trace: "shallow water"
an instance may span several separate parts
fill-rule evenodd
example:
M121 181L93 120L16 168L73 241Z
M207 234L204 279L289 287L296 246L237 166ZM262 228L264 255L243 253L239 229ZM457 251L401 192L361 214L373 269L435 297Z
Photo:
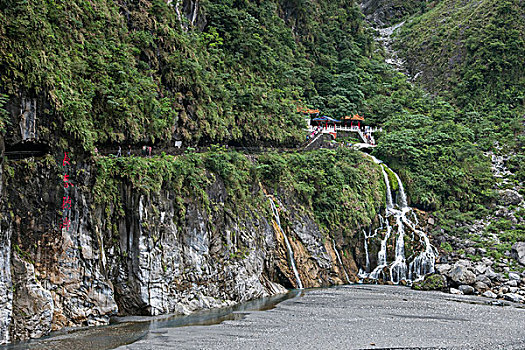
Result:
M246 312L270 310L282 301L299 296L302 292L298 290L293 290L288 293L259 299L239 304L231 307L200 311L187 315L148 317L139 317L135 316L119 318L112 324L106 326L69 329L53 333L49 336L42 338L1 347L0 349L17 349L76 350L98 350L113 349L120 346L133 343L143 338L151 331L156 329L218 324L228 320L239 320L243 318Z

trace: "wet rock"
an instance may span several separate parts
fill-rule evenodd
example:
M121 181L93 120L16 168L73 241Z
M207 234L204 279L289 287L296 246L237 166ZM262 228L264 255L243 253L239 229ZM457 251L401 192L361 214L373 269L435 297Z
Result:
M498 297L495 293L490 290L486 290L488 291L485 291L482 295L488 298L496 299Z
M512 247L511 256L519 262L520 264L525 266L525 242L516 242Z
M523 200L523 196L520 195L517 191L509 189L507 189L503 191L500 191L500 194L499 203L504 206L515 205L519 205Z
M468 284L466 285L474 284L476 280L476 275L468 269L468 267L459 260L454 266L447 274L448 277L455 282L459 284Z
M468 295L474 294L474 288L468 285L460 285L458 288L463 294Z
M503 295L504 299L512 302L519 303L523 302L525 301L525 297L522 296L514 293L508 293Z

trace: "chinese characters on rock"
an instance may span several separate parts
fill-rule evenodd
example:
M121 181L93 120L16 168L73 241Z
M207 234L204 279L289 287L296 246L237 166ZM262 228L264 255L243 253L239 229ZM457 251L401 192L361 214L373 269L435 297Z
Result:
M63 166L65 174L64 173L63 179L64 195L62 199L62 221L59 229L64 229L67 231L69 230L71 222L70 221L71 214L72 204L70 196L70 190L73 186L69 178L69 174L68 173L70 169L70 160L66 152L64 152Z

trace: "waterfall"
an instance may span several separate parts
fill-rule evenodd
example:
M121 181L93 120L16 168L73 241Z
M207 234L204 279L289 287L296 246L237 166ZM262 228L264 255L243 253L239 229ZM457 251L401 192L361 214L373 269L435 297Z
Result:
M385 222L386 228L386 232L384 237L381 241L380 251L378 253L378 265L372 272L369 277L373 279L378 279L382 273L384 268L388 266L387 259L387 242L390 237L392 230L392 228L388 220L383 220L382 216L379 215L381 224L380 228L377 230L381 230L383 227L383 221ZM387 276L383 276L384 278Z
M397 228L393 261L390 265L389 269L391 282L398 283L403 280L408 281L413 281L422 279L426 274L434 272L435 259L437 255L437 250L431 244L426 232L418 228L419 224L416 213L408 205L407 199L403 184L399 176L389 168L381 161L374 157L370 156L381 168L385 182L386 188L386 218L380 217L380 227L375 232L373 236L367 237L365 233L365 246L367 271L369 271L368 243L367 239L376 235L378 231L383 230L383 226L386 226L386 231L381 243L377 261L377 266L370 274L360 271L360 278L367 277L373 279L377 279L382 276L386 280L388 276L383 275L384 268L388 267L387 252L387 243L391 236L393 229L388 218L393 218ZM424 246L424 250L413 257L408 258L412 260L407 267L407 259L405 256L405 236L407 228L419 236L419 242ZM389 178L386 169L394 174L398 184L398 190L396 202L394 206L392 192Z
M398 182L399 193L399 197L400 201L399 205L401 209L402 210L406 208L407 208L407 200L403 185L403 184L398 175L398 174L393 172Z
M346 279L348 283L352 283L351 282L344 266L341 258L336 246L335 240L333 239L332 238L333 248L334 250L338 261L344 273Z
M281 226L279 213L277 208L272 198L268 196L271 206L275 221L279 229L282 234L287 248L289 261L291 267L295 276L298 289L303 289L303 285L301 280L295 263L293 251L287 236L285 232Z

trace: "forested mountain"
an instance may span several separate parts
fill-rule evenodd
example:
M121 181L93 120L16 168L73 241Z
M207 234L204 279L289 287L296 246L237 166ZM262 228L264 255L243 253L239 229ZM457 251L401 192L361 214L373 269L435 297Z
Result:
M379 265L378 250L401 256L393 235L378 242L396 224L410 223L405 237L407 258L418 259L417 252L427 241L415 239L416 222L432 233L439 251L476 261L489 256L508 268L511 245L525 240L523 199L525 98L525 4L521 0L285 0L1 0L0 7L0 148L2 155L0 194L0 311L0 342L37 337L68 326L106 324L112 314L185 313L281 292L287 287L315 287L358 281L360 273ZM359 113L367 126L382 127L370 152L381 161L359 151L345 149L349 142L326 142L327 147L339 150L305 150L305 108L319 109L322 115L336 118ZM64 172L74 181L74 189L63 188ZM460 246L465 240L477 245L467 254ZM139 151L146 146L154 147L153 158ZM402 63L394 66L385 62L394 56ZM64 219L70 220L71 231L61 228ZM472 237L474 231L493 240ZM63 163L66 152L72 164ZM70 208L63 208L67 196Z

